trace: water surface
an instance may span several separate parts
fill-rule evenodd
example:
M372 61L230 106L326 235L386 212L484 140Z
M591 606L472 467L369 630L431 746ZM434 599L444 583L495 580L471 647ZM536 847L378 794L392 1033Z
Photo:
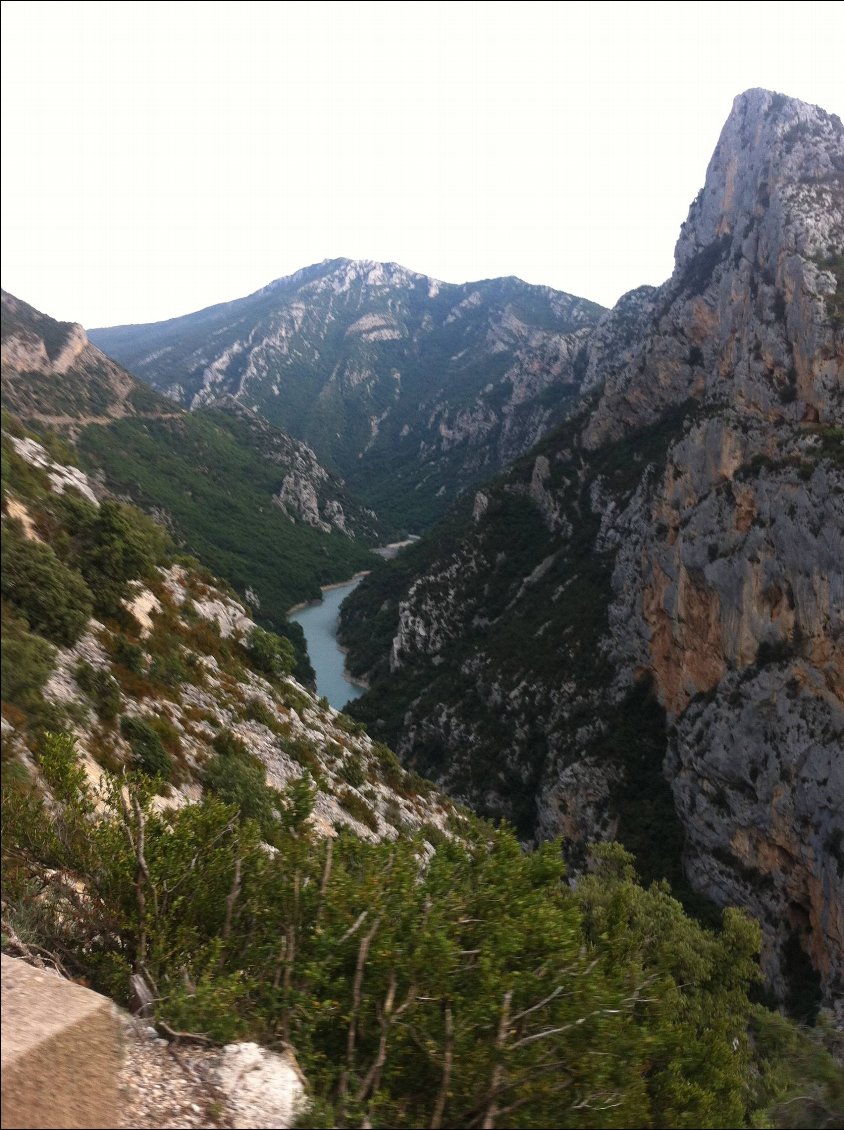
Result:
M350 700L359 697L364 690L351 682L345 674L345 657L337 643L337 631L340 605L345 598L359 583L360 577L346 583L324 590L322 602L291 612L289 619L301 624L306 638L309 656L316 674L317 695L326 697L331 706L340 709Z

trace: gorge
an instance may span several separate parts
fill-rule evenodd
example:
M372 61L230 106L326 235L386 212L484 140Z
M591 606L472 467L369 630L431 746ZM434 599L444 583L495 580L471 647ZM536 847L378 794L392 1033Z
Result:
M753 994L824 1031L844 1024L844 130L835 114L758 88L738 96L677 241L671 278L626 293L612 309L513 277L450 285L391 263L332 258L275 281L250 296L165 322L84 331L3 292L3 739L9 939L60 954L71 972L125 1001L130 977L146 978L168 1030L296 1047L314 1089L314 1125L501 1125L511 1101L515 1125L765 1125L790 1053L802 1038ZM324 683L316 638L334 661L333 684Z

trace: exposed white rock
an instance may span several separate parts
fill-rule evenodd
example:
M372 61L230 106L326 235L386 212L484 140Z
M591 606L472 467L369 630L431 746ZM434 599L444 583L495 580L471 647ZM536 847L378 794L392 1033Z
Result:
M76 490L95 506L99 506L99 501L92 487L88 476L77 467L61 464L52 459L44 447L36 441L30 438L9 437L18 455L32 465L46 470L53 493L62 494L67 489L72 488Z
M215 1074L216 1085L226 1098L228 1119L235 1130L272 1130L291 1126L306 1104L306 1094L303 1077L291 1053L274 1053L254 1043L227 1044L222 1050Z

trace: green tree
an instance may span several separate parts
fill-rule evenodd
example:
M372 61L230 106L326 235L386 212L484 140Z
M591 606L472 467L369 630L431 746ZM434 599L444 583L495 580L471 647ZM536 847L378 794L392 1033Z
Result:
M112 500L105 500L96 511L78 506L75 511L76 527L72 529L75 561L95 596L95 608L102 615L119 615L121 603L129 594L128 584L130 580L150 577L158 561L162 559L166 545L166 536L153 521L133 508Z
M510 831L466 819L456 839L443 834L433 857L420 838L367 843L344 831L331 841L317 836L306 822L308 782L282 803L290 818L276 821L273 852L267 851L259 824L213 794L177 810L155 811L151 784L145 778L107 778L97 805L67 738L52 735L40 763L52 796L49 820L38 793L3 786L5 897L10 922L38 908L38 943L60 954L67 967L107 991L124 994L128 971L141 972L153 987L162 1019L221 1041L241 1036L292 1044L307 1074L321 1125L415 1127L744 1127L770 1124L765 1108L776 1098L779 1123L796 1095L812 1125L835 1125L835 1064L823 1048L813 1048L800 1093L787 1063L808 1045L797 1030L778 1021L766 1032L747 992L757 978L758 929L739 913L726 912L721 930L708 930L687 918L664 885L639 886L628 855L612 845L595 849L589 873L572 890L564 879L558 843L526 854ZM232 743L219 757L239 757Z
M247 651L254 666L264 674L272 679L279 678L292 672L296 662L295 653L291 641L255 626L249 633L246 643Z
M48 545L25 538L16 524L8 523L4 529L2 544L2 568L0 582L3 596L22 613L33 629L59 645L72 645L81 634L93 610L93 596L81 574L63 564Z
M134 715L123 715L120 720L120 729L123 736L129 742L136 766L149 777L160 777L167 781L172 777L172 759L164 747L158 734L148 722Z

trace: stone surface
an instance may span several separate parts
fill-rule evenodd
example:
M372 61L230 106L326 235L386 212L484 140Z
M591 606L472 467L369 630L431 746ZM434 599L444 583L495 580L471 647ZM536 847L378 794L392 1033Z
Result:
M216 1070L216 1084L227 1096L233 1126L238 1130L267 1130L290 1126L305 1103L305 1089L300 1071L291 1055L274 1053L254 1043L229 1044L222 1050Z
M117 1019L112 1003L102 996L5 955L1 955L3 1023L2 1060L2 1127L7 1128L39 1127L74 1128L115 1127L118 1123L118 1079L120 1068Z

